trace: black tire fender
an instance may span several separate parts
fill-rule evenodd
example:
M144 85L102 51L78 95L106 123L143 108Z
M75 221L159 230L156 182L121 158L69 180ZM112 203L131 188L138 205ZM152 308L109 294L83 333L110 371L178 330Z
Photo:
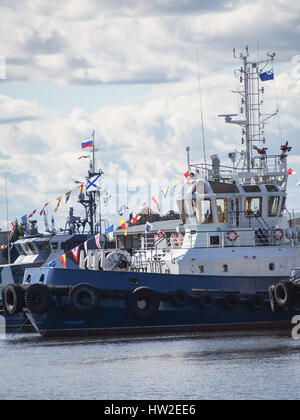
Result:
M70 305L72 309L76 312L81 313L87 313L91 312L96 309L99 304L100 300L100 296L95 287L90 284L79 284L72 288L70 295Z
M238 295L234 293L230 293L224 298L225 305L228 309L232 310L236 309L239 305L240 303L240 299Z
M134 290L129 296L128 300L128 304L129 312L133 315L138 318L146 318L150 317L154 315L158 312L160 304L160 298L159 294L152 289L146 286L142 286ZM141 306L141 302L144 304Z
M280 281L275 287L275 297L278 307L282 309L287 309L293 306L294 305L295 297L295 288L292 282L288 281Z
M28 310L33 313L38 314L42 314L47 313L50 309L53 303L53 299L52 294L50 289L47 285L40 283L36 283L29 286L25 293L25 303Z
M264 300L263 296L257 293L253 295L252 295L250 299L249 300L250 306L255 310L262 310L265 304L265 300Z
M204 293L206 294L202 294L199 298L199 303L202 309L206 310L210 310L213 309L216 303L216 299L214 295L211 293Z
M183 307L184 306L188 303L188 299L189 297L186 291L182 289L178 289L178 290L171 292L171 299L174 304L179 307Z
M22 286L18 284L12 284L5 286L2 290L2 297L5 310L6 314L8 315L12 315L16 314L21 313L24 305L24 299Z

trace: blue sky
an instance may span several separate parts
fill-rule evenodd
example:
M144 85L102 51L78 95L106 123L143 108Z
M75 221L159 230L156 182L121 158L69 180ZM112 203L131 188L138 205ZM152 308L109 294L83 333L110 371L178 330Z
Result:
M0 227L6 227L4 186L4 174L8 181L10 220L21 217L74 187L74 180L83 179L87 168L87 162L77 158L81 155L80 143L95 130L106 180L119 182L121 172L126 170L132 193L140 185L153 181L158 195L159 188L185 172L185 147L191 145L193 162L203 159L197 73L197 54L199 58L207 149L207 156L217 152L226 165L228 152L240 147L241 135L239 128L226 126L217 114L237 112L236 98L230 92L235 86L233 71L241 65L233 59L232 48L241 50L248 44L252 56L262 55L276 50L275 82L265 83L268 112L274 112L277 106L276 93L280 110L280 123L283 141L288 140L293 147L289 165L298 173L290 179L289 207L300 211L298 182L300 175L299 116L300 103L299 34L300 4L291 0L213 0L209 2L196 0L127 0L68 0L64 2L56 0L1 0L0 5L0 55L6 60L6 80L0 80L0 158L1 208ZM281 142L276 119L265 128L269 151L278 153ZM57 225L63 224L67 209L62 207L56 214ZM116 221L115 213L108 217Z

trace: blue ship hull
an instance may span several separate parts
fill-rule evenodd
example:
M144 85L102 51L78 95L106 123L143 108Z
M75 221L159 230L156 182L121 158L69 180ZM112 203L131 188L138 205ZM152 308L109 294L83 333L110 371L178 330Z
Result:
M75 286L83 283L92 285L98 289L100 294L100 303L89 313L76 313L71 309L69 296L54 296L51 308L45 313L40 315L27 311L28 317L38 332L44 336L62 335L138 333L174 331L244 329L274 328L290 326L294 312L290 311L274 314L271 309L267 293L268 287L278 281L278 277L258 278L249 277L237 278L182 275L153 274L126 272L90 271L43 268L39 270L29 268L25 274L25 280L30 275L30 284L38 283L43 275L43 283L48 286L63 286L71 290ZM145 286L159 293L161 298L158 311L150 316L141 318L132 313L129 309L129 297L135 289ZM216 299L214 306L209 309L203 309L199 303L199 297L208 290ZM168 296L176 290L186 291L188 298L184 305L176 305ZM230 293L236 293L239 297L239 304L233 309L226 306L224 299ZM257 293L264 297L264 306L258 309L250 306L250 297Z

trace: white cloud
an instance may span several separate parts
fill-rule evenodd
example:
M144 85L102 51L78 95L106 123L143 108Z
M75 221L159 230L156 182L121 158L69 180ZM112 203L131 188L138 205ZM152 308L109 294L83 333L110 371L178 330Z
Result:
M277 50L282 74L276 74L276 90L281 113L282 141L289 140L297 157L300 151L297 140L300 81L292 78L292 57L300 53L298 49L300 8L295 2L288 0L263 1L203 2L189 0L139 1L60 1L28 0L24 2L0 2L0 27L1 55L6 56L8 81L41 82L63 85L81 84L85 85L122 83L130 85L141 83L153 85L150 95L133 104L130 100L97 109L93 114L80 108L81 98L69 106L73 110L67 115L52 111L35 101L0 96L1 151L0 155L1 173L7 172L10 191L15 192L10 199L10 212L16 218L69 189L73 180L84 178L86 162L77 160L80 153L80 142L95 129L101 150L101 157L107 177L117 177L118 169L127 169L132 178L171 178L185 169L185 146L191 145L193 160L199 161L203 158L196 56L198 51L201 77L207 157L217 152L222 159L242 143L239 128L226 125L216 115L236 112L237 103L229 91L234 89L232 66L240 67L240 63L232 58L231 47L242 48L247 42L256 57L257 39L261 42L261 57L266 49ZM266 136L270 140L269 151L276 152L279 148L281 140L278 134L278 122L266 125ZM274 111L277 105L272 82L266 84L268 112ZM296 165L296 171L300 174L300 162L295 158L291 162ZM295 194L290 201L296 204L298 200Z

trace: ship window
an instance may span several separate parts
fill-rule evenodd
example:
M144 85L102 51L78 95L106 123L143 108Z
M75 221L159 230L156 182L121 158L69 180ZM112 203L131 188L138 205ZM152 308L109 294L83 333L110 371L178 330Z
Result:
M247 193L261 192L260 191L260 187L257 185L246 185L248 186L243 186L244 191Z
M52 244L51 242L51 247L53 250L57 250L58 248L58 243L57 242L53 242Z
M24 243L21 245L23 250L26 255L30 254L30 250L27 244L25 243Z
M274 263L270 263L269 266L269 270L271 271L275 271L275 264Z
M269 198L268 215L270 217L276 217L278 212L279 205L279 201L280 197L276 196Z
M204 273L204 265L199 265L198 268L199 273Z
M226 264L224 264L222 268L222 271L225 272L223 273L228 272L228 265Z
M210 199L193 199L192 202L194 213L194 215L198 224L209 224L213 223L213 219L211 201Z
M190 220L189 215L187 208L187 204L186 204L185 200L178 200L178 204L179 212L181 216L182 220L184 224L190 224Z
M281 217L285 209L286 201L286 197L284 197L282 203L280 214Z
M215 246L220 245L220 237L218 236L210 236L210 244L211 246Z
M35 254L37 252L35 247L33 243L27 243L28 254Z
M216 201L217 205L218 221L218 223L227 223L228 204L227 199L217 199Z
M276 185L267 185L265 186L268 192L276 192L278 191L278 187L277 189Z
M252 216L256 213L260 213L261 215L262 209L262 198L256 197L247 197L246 200L246 212L247 216Z
M47 242L41 242L37 244L38 248L43 251L48 250L49 250L49 243Z
M211 187L213 192L217 194L224 194L239 193L239 191L236 185L234 184L223 183L214 181L210 181L210 187Z

